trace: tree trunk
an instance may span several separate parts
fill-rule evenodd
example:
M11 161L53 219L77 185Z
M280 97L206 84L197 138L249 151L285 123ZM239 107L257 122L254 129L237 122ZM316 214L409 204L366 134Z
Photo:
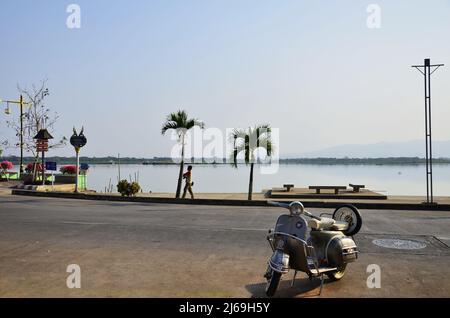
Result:
M250 174L249 184L248 199L249 200L251 201L252 200L253 184L253 177L254 167L254 163L251 163Z
M176 193L176 198L179 199L180 197L182 183L182 179L184 167L184 161L183 158L180 164L180 167L178 181Z
M180 166L178 181L176 193L176 197L174 198L179 199L180 197L182 184L182 180L184 167L184 146L185 148L184 141L184 137L183 135L182 142L182 152L181 157L182 155Z
M38 175L37 166L38 162L39 154L37 151L34 159L33 175L32 178L32 183L38 182L37 181L37 173Z

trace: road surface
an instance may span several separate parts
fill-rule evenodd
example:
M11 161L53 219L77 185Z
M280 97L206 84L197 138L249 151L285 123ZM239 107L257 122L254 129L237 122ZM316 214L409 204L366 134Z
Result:
M0 195L0 297L264 297L265 281L263 275L271 252L266 240L267 229L273 226L282 208L197 206L106 202ZM450 250L446 244L450 244L450 212L404 211L385 211L367 210L362 212L364 224L360 233L355 237L361 250L360 260L349 265L347 275L339 282L326 281L321 297L450 297ZM315 297L320 283L318 279L310 281L299 273L294 287L290 289L291 272L282 280L277 297ZM373 240L387 238L411 239L425 243L427 247L417 250L401 250L384 248L373 245ZM66 284L67 268L71 264L78 264L81 270L81 289L69 289ZM381 288L369 289L366 283L368 275L366 271L369 264L378 264L381 269ZM317 208L310 210L318 214Z

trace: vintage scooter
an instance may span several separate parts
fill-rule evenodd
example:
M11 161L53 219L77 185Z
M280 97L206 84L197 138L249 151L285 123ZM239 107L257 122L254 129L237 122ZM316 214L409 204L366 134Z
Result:
M357 208L351 205L343 205L334 211L332 218L320 216L316 216L305 210L304 206L299 202L285 203L267 202L272 205L288 209L290 213L282 215L278 218L275 228L270 230L267 238L273 253L268 263L268 268L264 276L267 280L266 292L267 296L272 297L277 289L282 275L287 273L292 268L295 272L291 286L293 286L298 271L305 272L310 278L317 277L321 278L320 295L323 287L324 273L332 280L339 280L344 276L347 264L355 261L358 257L358 251L353 236L358 233L362 225L361 216ZM310 227L309 236L307 239L308 229ZM309 218L308 223L305 216Z

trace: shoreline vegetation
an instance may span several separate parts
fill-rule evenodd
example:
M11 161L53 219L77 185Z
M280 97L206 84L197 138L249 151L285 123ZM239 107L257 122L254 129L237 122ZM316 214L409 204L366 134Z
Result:
M389 158L301 158L279 159L279 164L283 165L290 164L317 165L424 165L426 162L425 158L413 157L391 157ZM179 161L166 157L143 158L129 157L120 158L108 156L109 157L80 157L80 162L92 165L110 165L119 164L123 165L130 164L153 165L178 165ZM231 165L227 160L218 158L214 159L188 158L185 163L200 165ZM72 163L76 160L75 157L47 157L46 161L51 162L55 162L59 165ZM0 159L10 161L15 165L19 165L20 157L16 156L5 156ZM450 158L434 158L432 164L450 164ZM24 157L24 163L35 161L33 157ZM245 162L237 161L238 164L245 164Z

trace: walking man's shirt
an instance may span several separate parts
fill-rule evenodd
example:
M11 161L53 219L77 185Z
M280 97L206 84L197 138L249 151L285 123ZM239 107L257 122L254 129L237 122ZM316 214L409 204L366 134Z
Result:
M187 192L191 193L190 194L192 199L194 199L194 196L192 188L193 183L192 182L192 166L189 166L187 172L183 174L183 178L186 180L182 198L184 199L186 196Z

